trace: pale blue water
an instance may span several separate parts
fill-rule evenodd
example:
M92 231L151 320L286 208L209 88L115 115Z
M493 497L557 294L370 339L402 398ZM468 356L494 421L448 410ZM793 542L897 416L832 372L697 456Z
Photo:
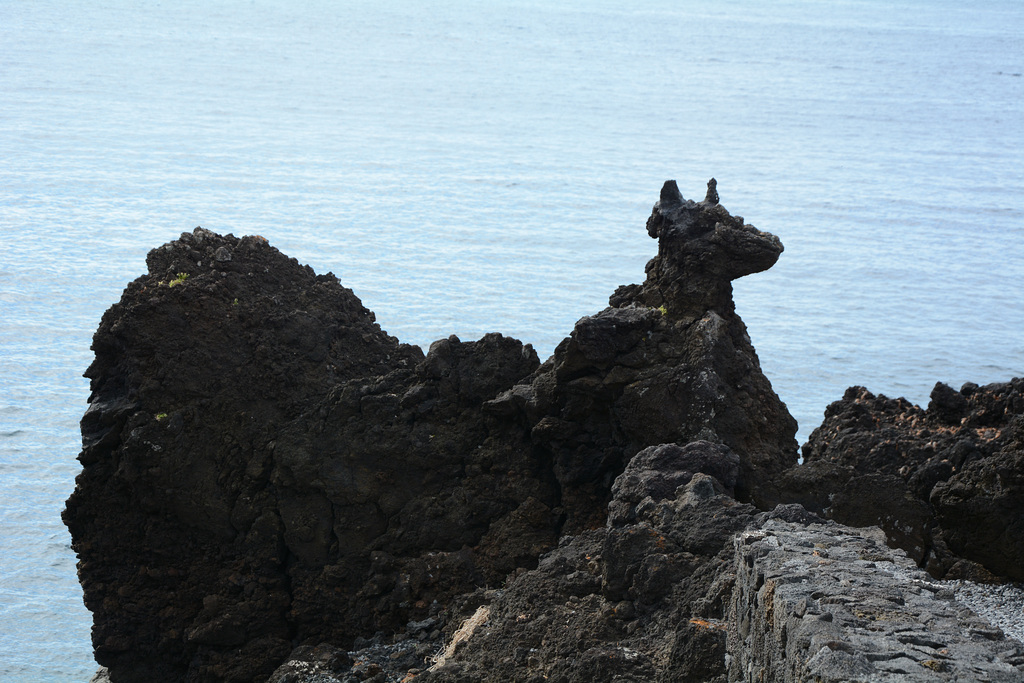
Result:
M801 425L801 441L820 420L824 407L852 383L924 403L934 382L999 381L1024 373L1024 5L1017 0L970 3L790 0L770 3L586 2L445 3L438 8L404 0L280 5L261 2L73 2L6 0L0 4L0 679L7 681L86 681L93 671L89 627L60 513L77 472L78 420L85 408L90 339L102 313L144 268L146 251L198 225L217 231L263 235L286 253L339 276L398 338L423 345L453 332L468 340L496 330L530 341L546 356L580 316L600 310L616 285L643 280L643 265L656 251L643 226L664 179L676 178L685 195L701 199L707 178L717 176L723 205L782 238L787 250L775 269L737 282L737 301L765 370Z

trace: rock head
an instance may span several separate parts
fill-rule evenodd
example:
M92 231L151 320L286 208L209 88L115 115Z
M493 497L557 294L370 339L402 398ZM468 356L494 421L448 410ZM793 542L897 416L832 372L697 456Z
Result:
M731 281L740 277L766 270L776 263L784 248L778 238L744 223L742 218L733 216L720 204L715 178L708 182L707 197L702 201L683 200L675 181L667 181L647 223L648 234L659 242L658 254L647 266L647 280L635 297L645 305L657 308L662 306L673 315L700 315L708 309L729 310L733 309Z

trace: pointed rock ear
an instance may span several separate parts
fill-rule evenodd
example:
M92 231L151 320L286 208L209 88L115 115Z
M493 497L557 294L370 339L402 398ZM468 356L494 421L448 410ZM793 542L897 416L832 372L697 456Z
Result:
M719 202L719 196L717 192L717 182L715 178L711 178L707 184L707 192L704 202L710 205L717 205Z
M660 239L663 227L671 224L671 216L685 203L675 180L666 180L660 193L660 200L655 205L646 227L649 235L653 238Z
M662 209L666 209L670 206L683 203L683 198L675 180L667 180L664 184L660 196L660 204Z

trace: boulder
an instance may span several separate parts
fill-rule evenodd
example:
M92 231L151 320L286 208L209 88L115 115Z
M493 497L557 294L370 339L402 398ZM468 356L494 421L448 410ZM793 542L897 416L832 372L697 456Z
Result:
M674 497L677 489L690 483L697 473L709 474L717 481L720 491L732 496L739 470L739 458L726 446L698 440L682 446L675 444L665 444L649 447L635 455L629 462L625 470L615 481L612 487L613 498L609 505L608 519L610 525L617 526L635 521L638 507Z

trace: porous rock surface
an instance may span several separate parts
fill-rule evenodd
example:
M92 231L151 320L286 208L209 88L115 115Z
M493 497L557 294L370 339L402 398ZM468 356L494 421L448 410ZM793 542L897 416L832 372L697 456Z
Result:
M769 505L778 487L768 485L796 461L795 423L769 385L731 300L731 279L770 267L783 250L778 240L730 216L719 204L713 181L703 202L683 201L673 182L667 183L647 225L660 246L644 284L619 288L606 310L582 319L543 366L530 346L494 333L472 343L449 336L424 353L385 334L351 291L285 256L258 237L221 236L200 228L148 254L148 273L133 282L105 315L94 338L90 406L83 420L82 470L66 510L87 607L94 613L93 649L113 681L265 681L293 650L310 666L348 667L344 652L372 633L402 633L427 642L437 628L418 627L482 585L501 585L509 574L527 582L540 557L568 533L565 552L576 558L606 544L645 553L672 541L637 577L627 561L576 574L567 590L580 599L610 601L622 614L671 597L685 613L705 614L695 599L721 604L725 589L717 582L724 537L742 527L754 509L727 496ZM614 482L638 451L673 443L662 455L687 467L693 478L663 471L621 482L613 527L605 527ZM685 481L720 508L723 526L707 525L697 507L667 502ZM660 540L642 529L656 511L681 519L676 539Z
M445 666L417 677L416 681L454 683L486 680L591 682L610 681L725 681L726 615L733 586L733 536L768 516L722 493L723 487L712 476L699 472L666 496L648 496L632 505L631 522L609 522L606 527L563 538L558 548L545 555L536 569L522 573L492 597L488 624L473 635ZM656 479L627 469L626 477ZM672 472L670 461L663 473Z
M767 514L724 494L725 487L707 472L723 470L730 462L713 443L690 443L704 465L697 471L679 476L679 453L661 446L637 454L616 481L612 505L622 513L603 528L563 537L558 547L543 555L536 570L520 570L500 589L480 590L455 600L445 618L448 642L459 625L485 604L488 616L440 667L427 668L415 658L431 650L411 636L421 627L413 623L391 647L377 645L349 654L354 664L333 669L309 653L276 671L273 682L350 683L361 680L467 683L475 681L691 681L816 681L827 683L846 681L1024 681L1024 647L957 601L953 586L935 582L900 550L886 547L884 534L876 527L857 529L825 521L798 505L780 505Z
M842 399L828 406L823 424L813 432L803 451L806 466L789 471L781 480L779 498L800 503L839 522L857 526L880 525L892 541L937 577L995 580L995 576L1024 581L1024 379L984 386L967 383L958 391L938 382L926 410L901 399L890 399L857 386L848 389Z

